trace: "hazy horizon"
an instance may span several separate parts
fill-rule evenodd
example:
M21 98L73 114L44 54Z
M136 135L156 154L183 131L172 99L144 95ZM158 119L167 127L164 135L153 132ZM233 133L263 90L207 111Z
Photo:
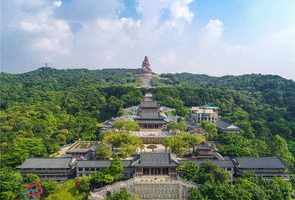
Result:
M1 5L2 15L2 22L0 26L1 36L1 72L20 73L31 71L41 67L48 62L50 67L65 68L84 68L91 69L114 68L139 68L145 54L149 57L153 70L158 73L177 73L184 72L214 76L253 74L265 74L278 75L288 79L295 79L295 1L289 0L260 0L226 0L222 1L212 0L102 0L75 1L70 0L4 0Z
M134 70L142 68L140 67L117 67L99 68L85 68L73 67L75 68L69 67L70 68L65 67L63 68L51 66L43 66L28 70L30 71L18 72L6 72L4 71L0 73L13 74L15 75L27 73L44 68L47 68L59 70L88 70L92 71L99 70L118 69L132 69ZM213 75L202 73L197 73L191 72L184 71L180 72L164 72L162 73L154 72L159 75L164 74L175 74L188 73L196 75L203 75L211 77L215 77L218 78L226 76L234 76L253 75L258 75L269 76L267 75L274 76L279 76L285 79L295 81L295 79L289 78L276 74L272 74L254 73L234 74L215 75Z

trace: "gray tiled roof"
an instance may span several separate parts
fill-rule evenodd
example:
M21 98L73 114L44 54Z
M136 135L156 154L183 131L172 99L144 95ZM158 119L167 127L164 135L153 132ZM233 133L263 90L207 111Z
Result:
M159 116L159 112L155 111L156 112L147 112L143 111L139 113L139 117L145 119L163 119L164 117L163 118L160 114Z
M216 123L217 128L224 130L233 131L239 131L240 129L240 128L236 126L229 122L219 119Z
M140 105L138 106L141 108L159 108L159 104L157 102L153 101L142 101Z
M137 122L140 124L164 124L167 123L163 120L159 120L145 119L137 119Z
M211 162L221 168L233 168L234 166L232 161L230 160L221 160L213 159L215 160L211 159L213 160L199 160L195 162L199 165L205 162L209 162L207 161Z
M171 157L169 153L141 153L139 157L139 160L136 161L134 165L136 166L147 167L152 167L154 166L159 167L163 167L176 166L177 164Z
M16 168L23 169L31 169L36 168L34 169L43 168L70 168L70 166L72 158L68 158L69 157L65 158L30 158L26 160L19 166Z
M91 148L75 148L77 149L72 149L67 151L66 153L86 153L90 151L95 151Z
M235 161L237 161L237 164L238 168L243 169L263 168L267 169L276 168L281 169L285 168L285 166L279 158L275 157L262 157L258 158L250 157L238 157L240 158L235 158Z
M77 167L86 168L105 168L110 166L111 164L111 160L82 160L77 162ZM132 161L133 160L123 160L122 163L124 167L129 167L131 165Z

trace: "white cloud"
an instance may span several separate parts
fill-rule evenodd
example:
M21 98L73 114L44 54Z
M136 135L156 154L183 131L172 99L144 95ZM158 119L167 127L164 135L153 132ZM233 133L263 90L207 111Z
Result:
M19 22L20 27L31 41L31 47L33 51L38 51L52 54L56 57L56 56L65 54L70 52L71 44L73 39L73 35L71 31L70 27L66 21L58 19L53 18L52 15L53 9L47 6L46 12L40 12L32 16L26 18Z
M175 19L183 19L187 21L187 22L191 22L194 16L194 13L191 11L190 10L188 6L193 1L191 0L181 0L179 1L174 1L171 6L170 8L172 17Z
M53 4L54 6L59 7L62 5L62 1L60 0L56 0L58 1L54 1Z
M224 28L223 22L218 19L210 19L208 23L205 27L205 31L211 36L209 37L220 38L222 36Z
M193 0L138 0L137 11L140 17L136 18L120 17L121 1L117 0L89 0L89 4L81 1L73 1L66 4L59 0L49 3L45 0L13 0L8 3L13 4L16 9L13 13L4 13L7 25L4 34L4 59L5 71L24 71L31 69L31 65L38 66L45 62L53 63L58 66L72 66L93 68L112 67L139 67L144 54L149 56L154 70L160 72L175 72L188 71L198 73L207 73L215 75L248 73L255 72L280 74L287 77L295 77L295 54L294 27L267 34L262 38L247 44L229 43L225 38L226 34L224 30L230 29L221 19L215 18L210 19L203 27L195 27L196 23L194 23L196 12L191 10L190 6ZM75 25L79 25L79 29L73 29ZM18 59L12 59L16 54ZM23 65L28 67L22 69Z

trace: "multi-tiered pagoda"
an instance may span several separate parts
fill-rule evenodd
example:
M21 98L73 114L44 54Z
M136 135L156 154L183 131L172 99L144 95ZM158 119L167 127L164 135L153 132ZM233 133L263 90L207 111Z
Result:
M144 97L144 98L140 105L139 106L135 119L139 124L141 128L153 129L157 129L162 128L165 123L166 123L163 116L161 116L160 111L160 105L155 101L154 101L151 93L147 93Z

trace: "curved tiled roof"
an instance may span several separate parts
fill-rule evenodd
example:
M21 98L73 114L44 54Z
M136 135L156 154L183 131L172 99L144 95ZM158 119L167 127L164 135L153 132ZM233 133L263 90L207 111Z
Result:
M275 168L279 168L281 169L286 168L282 161L279 158L275 157L262 157L258 158L250 157L238 157L240 158L235 158L236 164L237 162L237 167L241 169L248 169L261 168L268 169Z
M145 167L166 167L175 166L177 165L176 161L175 161L171 158L170 153L141 153L138 160L134 163L134 166Z
M70 166L72 159L73 158L65 158L30 158L26 160L19 166L16 168L23 169L29 169L50 168L68 168L72 167Z

